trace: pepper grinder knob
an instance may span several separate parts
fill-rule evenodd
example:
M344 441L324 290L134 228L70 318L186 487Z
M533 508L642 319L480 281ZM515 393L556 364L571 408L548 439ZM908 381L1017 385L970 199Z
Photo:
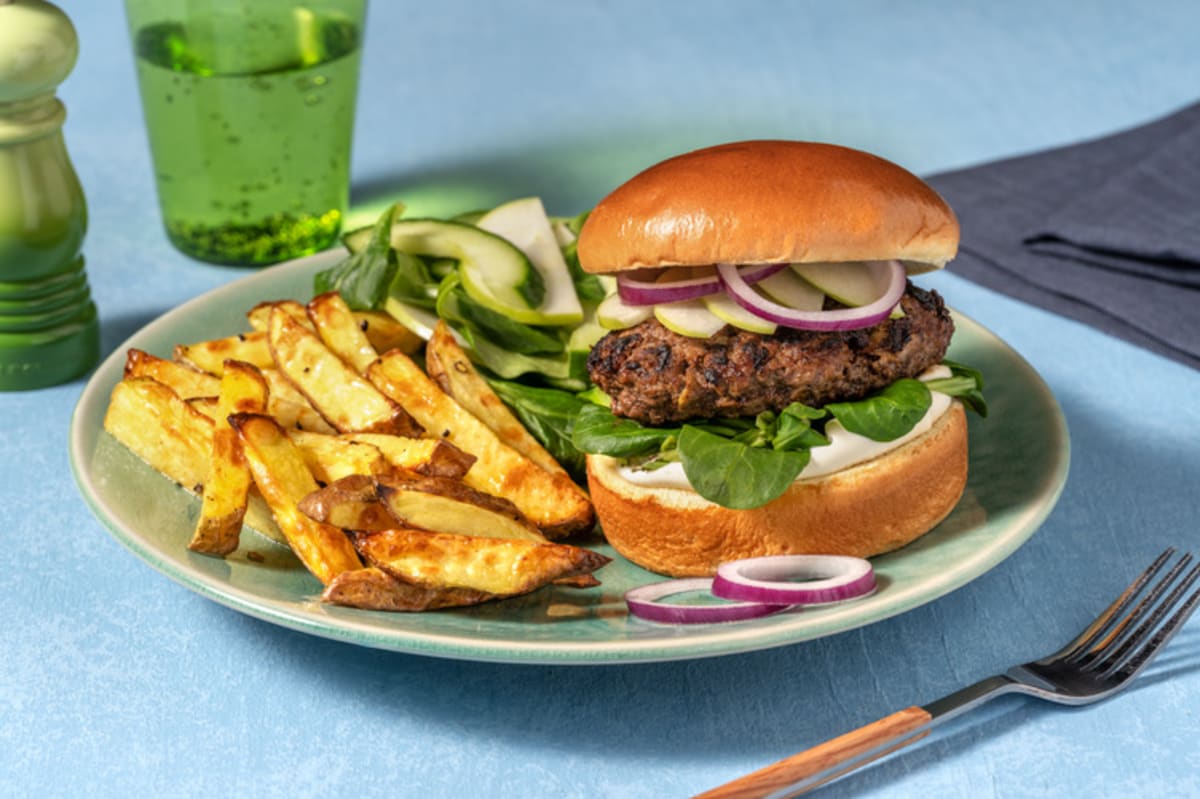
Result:
M25 390L60 384L89 371L99 357L99 328L81 253L87 222L86 202L61 134L67 111L54 92L75 66L79 43L72 23L59 8L43 0L0 0L0 390Z

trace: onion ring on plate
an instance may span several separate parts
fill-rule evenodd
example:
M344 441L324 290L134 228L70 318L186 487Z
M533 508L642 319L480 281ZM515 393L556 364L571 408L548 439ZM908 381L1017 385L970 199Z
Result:
M874 572L869 560L847 556L817 555L784 555L743 559L720 564L712 581L712 591L715 596L726 599L765 603L785 603L791 605L827 605L860 598L873 592L877 587Z
M761 617L786 609L790 605L772 604L751 601L701 605L664 602L657 601L664 597L694 591L711 591L713 580L706 578L686 578L659 582L637 587L628 591L624 598L631 613L643 619L656 622L676 624L713 623L736 621Z

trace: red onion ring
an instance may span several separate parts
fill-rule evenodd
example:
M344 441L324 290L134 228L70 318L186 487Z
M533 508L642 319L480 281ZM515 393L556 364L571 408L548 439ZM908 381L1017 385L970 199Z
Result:
M872 565L866 559L844 556L816 555L794 555L751 558L721 564L712 582L712 591L715 596L726 599L765 603L785 603L791 605L825 605L856 599L871 593L877 588Z
M631 305L648 305L682 301L701 297L716 293L722 289L722 282L717 274L662 283L651 280L642 280L624 275L617 276L618 293L624 302ZM756 264L733 267L747 284L751 284L785 268L787 264Z
M714 581L708 578L688 578L653 583L629 590L624 597L630 612L637 617L650 621L672 624L715 623L737 621L761 617L786 609L789 605L769 604L752 601L702 605L663 602L657 601L665 597L691 591L710 591Z
M864 306L826 311L802 311L774 302L753 289L735 265L724 263L717 265L718 276L726 291L742 306L759 317L783 326L801 329L824 331L859 329L872 326L886 318L903 296L906 285L906 272L899 260L869 262L886 270L887 285L881 297Z

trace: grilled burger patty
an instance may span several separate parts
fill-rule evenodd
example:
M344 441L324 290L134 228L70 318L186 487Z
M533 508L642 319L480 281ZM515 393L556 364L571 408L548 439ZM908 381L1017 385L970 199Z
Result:
M905 315L862 330L819 332L779 327L774 335L762 335L727 326L707 340L672 333L653 318L627 330L609 332L590 352L587 363L591 380L612 398L612 413L653 426L695 419L749 416L768 410L778 411L794 401L818 407L828 402L859 399L903 377L914 377L942 361L953 332L953 323L941 297L934 291L921 289L909 284L901 303Z

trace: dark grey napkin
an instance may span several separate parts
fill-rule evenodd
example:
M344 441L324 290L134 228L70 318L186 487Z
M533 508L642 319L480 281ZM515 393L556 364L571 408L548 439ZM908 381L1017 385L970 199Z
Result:
M1077 320L1200 370L1200 102L1152 123L1096 140L939 175L927 179L954 208L962 226L960 254L947 268L975 282Z

